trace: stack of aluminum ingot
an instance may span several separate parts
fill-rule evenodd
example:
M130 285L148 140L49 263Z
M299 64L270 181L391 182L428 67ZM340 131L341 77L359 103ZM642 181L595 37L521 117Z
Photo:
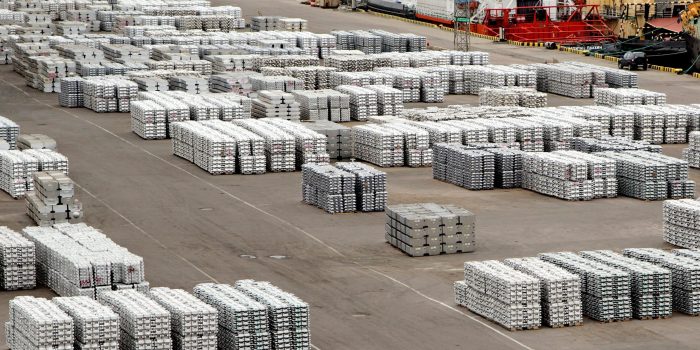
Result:
M465 281L456 281L454 285L457 304L467 307L471 311L491 320L512 331L517 330L536 329L540 328L542 317L541 312L541 292L540 283L538 279L495 260L468 262L464 264Z
M33 243L12 230L4 226L0 226L0 289L7 290L34 289L36 285L36 265L35 247Z
M634 139L647 141L653 144L660 144L664 143L665 129L665 114L653 109L654 106L625 106L624 108L635 115L634 130ZM683 138L685 138L685 129L683 132Z
M655 152L637 151L624 151L622 152L597 152L597 156L610 158L617 162L617 174L620 194L639 199L649 200L692 198L695 191L695 182L688 179L688 162Z
M314 121L304 121L300 123L308 128L326 136L327 140L327 150L330 159L336 160L347 159L352 157L353 150L352 145L352 133L350 128L330 121L320 120Z
M570 139L571 147L574 150L582 152L590 153L610 151L629 151L636 150L660 153L663 148L659 145L651 145L648 141L638 140L632 140L629 138L613 136L604 136L600 139L576 137Z
M173 344L173 349L178 350L185 350L194 348L204 350L217 350L218 316L217 310L184 290L178 289L172 289L165 287L152 288L149 292L149 296L164 308L169 311L171 318L171 328Z
M249 119L237 119L232 121L236 125L248 130L264 138L265 142L265 153L268 171L276 172L289 171L294 171L296 168L296 159L295 155L296 149L296 140L294 136L272 125L259 120Z
M666 94L657 92L634 88L623 89L611 88L596 88L594 91L594 97L596 105L607 105L611 106L628 105L661 105L666 103Z
M254 76L250 78L253 91L270 90L280 90L286 92L291 92L295 90L304 90L305 84L303 80L297 78L286 76Z
M267 311L269 329L271 333L271 349L308 349L310 346L310 308L308 304L294 294L284 291L268 282L263 281L243 280L235 282L235 288L266 307Z
M0 116L0 141L4 141L8 143L10 149L15 149L20 130L19 129L19 125L13 121L5 117Z
M138 90L138 85L134 82L123 78L107 77L103 77L84 80L82 83L82 89L84 96L84 107L99 113L110 112L129 112L130 102L137 98Z
M356 209L363 212L379 211L383 211L387 203L388 194L387 189L387 177L386 173L378 170L366 164L354 162L339 162L334 165L340 169L355 175L355 194L357 201Z
M352 212L356 211L357 199L355 191L356 183L356 178L354 174L328 164L308 164L302 166L302 196L304 202L318 207L331 214L335 213Z
M633 112L624 107L600 106L562 106L555 109L555 114L559 114L562 110L566 114L572 117L581 118L600 123L605 128L609 131L602 134L608 134L617 137L632 139L634 135L635 116Z
M588 163L588 179L592 181L593 185L593 192L594 198L612 198L617 197L618 191L617 189L618 185L616 174L617 174L616 161L606 158L597 156L593 154L584 153L576 151L555 151L554 154L575 159L583 160Z
M20 150L40 150L44 149L51 150L55 150L57 145L55 140L43 134L21 134L17 140L17 148ZM33 153L32 155L36 157Z
M67 157L51 149L46 148L44 149L26 149L22 151L22 155L27 156L27 161L38 164L36 170L43 171L59 171L68 174L68 161ZM27 175L28 177L32 174L28 172ZM28 164L27 169L31 168Z
M111 308L120 317L120 349L136 350L144 347L155 350L164 350L173 349L173 342L171 336L171 316L167 309L145 295L134 290L120 290L101 293L96 297L99 302Z
M33 190L32 174L37 171L39 165L37 159L24 152L15 150L11 151L0 151L0 185L4 191L14 198L19 198L25 195L25 192Z
M349 96L335 90L327 89L315 90L293 91L294 98L300 105L300 114L301 120L312 120L337 121L339 122L350 121L350 100Z
M414 121L398 120L401 121L406 122L411 125L426 130L429 134L431 147L436 144L441 143L462 143L462 130L456 127L446 124L429 121Z
M335 90L350 96L350 113L353 120L364 121L371 116L377 115L378 109L377 93L373 90L357 86L347 85L340 85L335 88Z
M434 153L433 178L444 181L472 190L494 189L495 181L495 159L494 154L487 151L475 149L471 147L458 144L436 144L433 148Z
M21 233L33 242L36 248L38 282L47 286L61 296L86 296L94 299L98 295L107 291L122 289L135 289L141 291L147 291L150 285L145 280L143 259L115 243L97 230L84 224L56 224L53 228L45 227L26 227Z
M638 79L637 73L624 70L601 66L580 62L566 62L569 64L583 67L587 69L597 70L605 73L605 82L612 87L625 88L637 88Z
M163 139L167 137L167 126L166 109L155 102L147 100L142 101L133 101L131 104L131 121L132 131L144 139Z
M488 129L488 142L506 144L508 145L515 144L518 136L518 127L512 123L502 121L498 119L479 118L469 120L470 123L480 125Z
M672 294L673 310L696 316L700 314L700 261L690 257L682 250L677 250L672 253L660 249L648 248L631 248L623 250L623 255L658 265L670 271L672 276L671 279L673 291Z
M327 141L326 137L322 134L307 128L300 124L276 118L261 120L273 127L275 127L294 136L296 147L296 163L298 168L307 163L330 163L329 155L326 151Z
M393 129L383 127L379 125L360 125L352 128L352 132L354 155L359 159L372 163L381 167L392 167L404 165L404 136L403 132Z
M119 350L120 326L119 316L108 307L101 304L94 299L83 296L77 296L75 297L56 297L51 301L72 318L75 326L75 330L74 334L75 338L74 349L92 349L115 350Z
M671 316L672 310L672 287L671 280L672 276L670 271L650 263L633 259L614 252L610 250L600 250L598 251L583 251L579 254L588 259L596 261L627 272L630 274L631 280L632 313L634 318L641 319L647 319L666 318Z
M9 320L5 325L5 334L7 343L11 349L51 349L64 350L73 349L74 343L74 326L73 319L53 303L47 299L28 296L19 296L9 301Z
M172 123L172 135L171 136L173 143L173 151L174 155L181 157L191 162L210 173L215 175L222 174L231 174L235 172L236 168L235 158L236 152L236 143L234 139L217 130L213 129L194 121Z
M696 224L696 218L700 216L700 202L693 199L682 199L678 200L666 200L663 204L663 217L664 241L674 245L686 248L700 248L700 225Z
M513 258L504 260L505 264L515 269L538 279L540 284L541 292L542 320L545 325L556 328L570 326L577 326L582 324L581 278L553 264L544 261L535 257L528 257L524 258Z
M296 102L293 95L280 90L262 90L258 92L258 98L252 100L252 116L255 118L280 118L288 120L300 120L300 107L298 102Z
M464 144L477 143L482 143L489 142L489 129L485 126L478 124L472 123L468 121L462 120L449 120L445 121L439 122L440 124L444 124L455 128L461 131L462 138L460 142Z
M524 118L502 118L498 120L515 126L516 130L516 141L519 145L521 150L531 152L542 152L545 148L544 135L545 129L544 125L536 121L523 119Z
M431 166L433 156L429 141L429 133L423 129L406 123L398 122L396 123L390 123L380 124L380 127L401 132L404 136L404 162L406 166L413 167Z
M688 148L683 149L683 158L688 162L690 167L696 168L700 168L700 131L693 131L688 134Z
M632 318L631 289L631 277L628 272L596 261L584 258L572 252L559 252L557 253L543 253L539 255L540 259L557 265L580 277L583 306L583 314L593 319L601 321L621 321Z
M184 76L172 76L168 78L169 86L169 90L174 91L182 91L186 92L190 94L199 94L203 92L207 92L209 89L209 83L207 78L199 76L193 75L186 75Z
M476 249L475 230L476 220L475 215L467 210L451 205L440 205L433 203L420 203L416 204L386 205L385 237L388 242L413 257L420 256L472 252Z
M60 106L72 108L84 106L84 97L82 89L82 82L84 79L80 77L66 77L61 79L60 84L60 92L58 93L58 97Z
M268 311L266 306L254 300L242 292L227 284L202 283L194 287L194 296L218 310L218 348L223 349L241 350L246 349L272 349L269 324Z
M376 71L391 75L393 78L393 87L403 91L404 95L403 102L420 102L422 96L423 77L424 75L428 81L430 77L438 79L442 77L436 72L437 78L429 73L425 73L415 70L410 71L404 68L377 68ZM440 92L448 92L443 90L442 81L439 81L439 85L435 90L439 89L441 91L431 91L438 96ZM438 82L433 81L433 83L438 83Z
M34 172L32 178L34 191L27 194L26 199L26 207L28 216L32 218L37 225L42 226L49 226L57 223L72 222L76 222L81 220L84 214L81 204L74 198L75 190L73 181L61 171Z
M524 151L505 148L492 148L485 150L494 155L495 171L495 179L494 186L500 188L518 188L522 186L523 161Z
M485 87L479 90L479 105L496 106L519 106L533 108L546 107L547 103L547 97L546 93L537 92L534 88L518 87L509 86L507 87Z
M582 68L564 63L560 64L549 64L544 71L547 77L547 91L552 93L575 98L591 98L591 94L592 86L601 86L608 87L605 83L605 73Z
M252 132L237 125L219 120L208 120L201 122L201 125L215 130L229 138L236 144L235 165L235 172L242 174L260 174L265 173L266 167L265 146L265 142L264 138Z
M399 115L403 109L403 92L390 86L382 85L369 85L365 88L375 91L377 94L377 115Z
M522 184L523 188L529 189L544 194L567 200L590 200L594 198L593 180L589 180L589 165L585 160L559 155L552 153L526 153L523 157L523 177Z

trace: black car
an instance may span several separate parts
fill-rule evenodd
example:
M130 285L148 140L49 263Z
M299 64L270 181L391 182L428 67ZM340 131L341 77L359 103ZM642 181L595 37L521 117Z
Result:
M647 58L644 52L626 52L623 56L618 63L618 68L623 69L628 66L630 70L636 70L640 68L644 70L647 70L648 63Z

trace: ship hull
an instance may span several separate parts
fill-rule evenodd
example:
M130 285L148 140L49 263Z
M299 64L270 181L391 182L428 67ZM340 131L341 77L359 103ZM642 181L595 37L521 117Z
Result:
M698 58L700 55L700 37L696 37L692 35L686 33L684 35L686 42L687 51L690 58L691 62L695 62L693 68L696 72L700 72L700 59Z

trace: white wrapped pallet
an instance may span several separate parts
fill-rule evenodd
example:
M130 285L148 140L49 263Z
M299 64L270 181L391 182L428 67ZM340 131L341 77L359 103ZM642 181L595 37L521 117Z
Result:
M632 313L634 318L646 320L646 319L667 318L671 316L672 310L672 296L671 271L650 263L633 259L614 252L609 250L600 250L598 251L583 251L578 254L584 257L605 264L630 273L631 281Z
M46 285L61 296L87 296L94 299L99 293L117 288L131 288L141 290L148 290L148 282L145 282L143 262L142 258L131 253L123 247L117 245L103 234L95 229L84 224L55 224L54 228L44 227L26 227L21 233L35 244L37 251L37 270L38 282Z
M433 203L418 203L416 204L386 205L385 230L385 240L412 257L472 252L476 249L475 234L476 219L474 214L465 209L450 205L441 205Z
M5 325L6 340L11 349L45 349L68 350L73 349L74 335L74 326L73 319L54 304L47 299L28 296L19 296L9 301L9 320Z
M350 111L352 120L365 121L370 116L376 115L378 107L377 104L377 93L373 90L361 87L348 85L342 85L335 87L335 90L350 96Z
M0 289L5 290L33 289L36 285L36 264L35 247L33 243L22 236L18 233L4 226L0 226Z
M513 330L538 329L541 324L541 291L538 279L521 272L495 260L468 262L464 264L466 280L455 282L456 302L474 312L501 325L506 329Z
M108 307L101 304L95 300L84 296L77 296L75 297L56 297L51 300L56 305L73 319L74 327L75 349L84 349L119 350L120 326L119 316Z
M203 283L194 287L193 294L199 299L213 307L218 311L218 347L233 350L256 348L271 348L271 340L267 310L266 306L256 301L230 285L224 284Z
M172 337L174 350L186 350L190 349L213 350L217 350L218 317L218 313L216 309L202 301L186 291L179 289L172 289L165 287L152 288L149 292L149 297L156 301L170 313Z
M30 149L37 150L46 149L51 150L55 150L57 146L55 140L43 134L20 134L17 140L17 148L20 150L25 150Z
M631 275L626 271L584 258L572 252L559 252L557 253L543 253L538 255L540 259L552 263L565 269L572 273L580 276L583 307L583 314L598 321L623 321L631 319L632 315L631 298Z
M133 290L119 290L106 292L99 294L97 300L110 308L120 316L120 349L135 350L143 349L162 350L172 349L170 312L153 300L149 299L146 295Z
M631 248L622 250L625 256L652 263L671 271L672 291L673 310L692 315L700 315L700 278L700 262L692 258L683 255L682 250L678 250L673 253L653 248Z
M402 166L405 164L404 155L404 136L403 132L393 129L383 127L379 125L360 125L352 128L354 155L359 159L364 160L382 167L387 167Z
M556 328L571 326L578 326L583 324L581 293L581 278L556 265L546 262L535 257L528 257L524 258L515 258L505 259L503 263L515 269L538 279L540 284L541 292L542 320L545 325Z
M265 153L267 160L267 165L268 171L275 172L290 171L294 171L296 167L295 154L296 148L294 136L260 120L247 119L232 120L234 124L244 128L264 138L265 140Z

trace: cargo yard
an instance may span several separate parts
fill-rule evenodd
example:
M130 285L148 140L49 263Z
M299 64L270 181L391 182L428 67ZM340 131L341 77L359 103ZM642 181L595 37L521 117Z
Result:
M697 349L700 229L693 221L700 213L695 185L700 179L700 79L657 70L619 71L616 62L542 47L525 47L471 36L468 53L453 52L453 32L432 24L405 21L378 13L314 7L295 1L211 0L211 6L238 6L223 10L231 45L240 33L274 28L258 16L286 16L288 20L274 22L297 43L291 50L281 39L259 39L253 68L240 69L249 59L204 58L190 52L229 50L184 42L173 48L152 47L145 60L123 57L141 54L143 47L124 48L114 42L146 40L138 31L158 31L161 24L144 24L132 18L114 24L124 33L102 48L63 44L58 33L51 37L60 54L30 59L21 75L16 70L23 62L16 45L12 64L0 65L0 109L2 136L10 149L41 148L19 152L0 150L0 227L2 258L0 320L9 329L0 336L1 349L73 348L140 349L238 349L546 349ZM70 77L31 80L42 68L81 54L99 56L78 65ZM9 175L22 163L34 167L20 183ZM186 16L177 26L205 28L208 22ZM378 51L374 61L358 59L350 50ZM565 80L583 74L602 80L578 85ZM343 39L353 35L357 47L341 49ZM32 328L52 319L53 333ZM403 44L392 46L393 33L406 33ZM87 333L90 322L101 322L101 332ZM112 71L144 66L132 76ZM517 80L519 84L482 82L500 78ZM332 197L321 194L342 183ZM388 153L385 140L397 143ZM152 326L142 328L145 314ZM60 32L74 30L66 23Z

